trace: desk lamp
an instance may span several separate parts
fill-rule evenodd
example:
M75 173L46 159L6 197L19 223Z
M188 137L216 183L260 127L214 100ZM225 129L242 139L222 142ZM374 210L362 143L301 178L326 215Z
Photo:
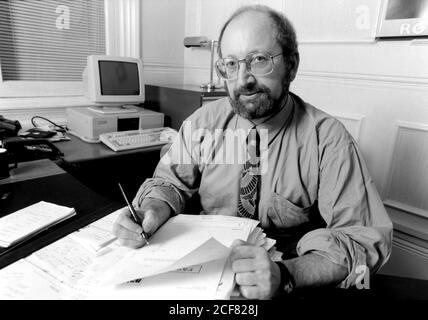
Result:
M223 86L218 84L214 83L213 79L214 59L215 48L218 44L218 40L210 40L206 37L203 36L199 37L185 37L183 43L186 48L192 47L207 48L211 49L210 72L210 79L209 83L203 84L199 87L206 89L208 91L209 91L221 88Z

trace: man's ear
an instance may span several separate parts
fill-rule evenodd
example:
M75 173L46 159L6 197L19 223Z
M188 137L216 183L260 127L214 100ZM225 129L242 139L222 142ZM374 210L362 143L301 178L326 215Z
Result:
M288 63L290 67L288 75L289 84L290 83L295 79L297 72L300 60L299 53L296 53L290 57Z

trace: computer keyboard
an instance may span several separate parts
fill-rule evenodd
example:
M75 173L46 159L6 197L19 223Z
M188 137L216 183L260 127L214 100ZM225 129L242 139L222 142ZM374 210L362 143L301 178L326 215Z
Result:
M157 128L136 130L107 133L100 134L99 138L101 142L102 142L113 150L116 151L120 151L139 148L164 144L171 143L177 134L176 130L166 127L160 127L162 128Z

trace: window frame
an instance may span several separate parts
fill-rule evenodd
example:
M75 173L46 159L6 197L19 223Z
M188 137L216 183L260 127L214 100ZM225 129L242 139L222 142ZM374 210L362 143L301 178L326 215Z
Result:
M5 110L10 110L80 106L88 105L89 101L84 98L83 87L83 81L15 81L17 80L3 81L0 67L0 111ZM105 19L106 55L129 56L139 58L141 57L141 5L139 0L105 0Z

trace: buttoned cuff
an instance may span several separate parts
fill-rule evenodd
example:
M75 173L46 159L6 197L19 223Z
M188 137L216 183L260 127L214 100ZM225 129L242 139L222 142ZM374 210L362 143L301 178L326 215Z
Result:
M301 239L297 245L297 252L299 256L312 252L320 255L327 259L333 263L342 266L346 268L348 272L348 276L339 284L339 287L344 288L349 288L357 283L357 278L361 276L360 270L363 268L368 272L369 269L366 266L366 256L364 248L361 245L354 241L342 231L325 229L317 229L307 234Z

